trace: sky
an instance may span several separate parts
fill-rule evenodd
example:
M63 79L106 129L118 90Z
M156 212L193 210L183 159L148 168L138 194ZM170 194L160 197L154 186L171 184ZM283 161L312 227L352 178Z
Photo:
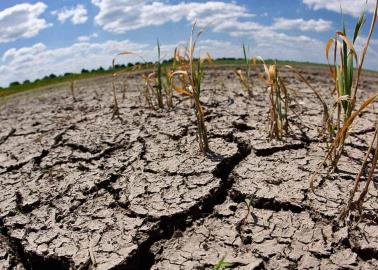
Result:
M328 39L341 29L342 21L341 9L348 30L353 31L355 23L361 11L366 9L368 15L366 24L356 47L360 49L367 36L376 0L349 0L241 0L237 1L221 0L206 1L190 0L52 0L1 0L0 5L0 86L4 87L14 81L34 80L53 73L59 75L68 72L79 72L82 68L89 69L110 66L114 56L121 51L131 51L141 55L149 61L156 61L156 40L159 39L164 57L171 58L173 49L179 44L185 44L189 35L192 23L196 21L198 26L206 28L198 47L200 52L209 53L215 58L222 57L242 57L241 43L248 45L250 56L260 56L264 58L325 63L325 45ZM378 70L378 34L374 34L366 61L366 68ZM134 62L140 59L130 56L119 59L120 63Z

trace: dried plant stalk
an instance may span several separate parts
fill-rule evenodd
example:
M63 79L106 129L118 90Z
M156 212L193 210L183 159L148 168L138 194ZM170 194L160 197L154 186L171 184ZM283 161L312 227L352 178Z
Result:
M116 116L119 117L120 115L120 114L117 98L116 93L116 89L114 81L112 83L113 102L113 111L112 118L113 120Z
M71 95L73 99L74 102L76 102L75 91L75 81L71 81L70 84L70 89Z
M211 62L211 58L208 53L206 58L194 59L194 54L197 41L203 30L198 31L195 35L195 24L193 24L188 46L185 50L184 56L181 55L178 49L175 50L175 57L179 63L179 70L170 73L170 80L173 87L177 92L192 98L194 105L194 109L197 121L198 138L200 150L204 153L209 152L209 148L207 130L204 119L204 110L200 100L201 90L201 85L204 74L204 62ZM175 82L175 78L179 81L180 85Z
M350 192L348 201L346 206L341 213L340 219L345 219L352 210L357 210L362 217L362 210L363 202L367 194L369 186L372 180L375 169L376 169L378 157L378 140L377 136L378 132L378 120L376 123L374 135L372 140L367 151L359 172L355 178L355 181L353 189ZM366 182L364 187L357 200L354 200L356 193L357 193L361 178L366 170L368 165L368 159L373 149L374 144L375 146L374 155Z

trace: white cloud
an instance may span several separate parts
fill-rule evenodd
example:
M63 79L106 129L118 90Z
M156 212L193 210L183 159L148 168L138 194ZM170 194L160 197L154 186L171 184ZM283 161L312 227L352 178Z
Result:
M107 31L117 33L124 33L128 31L148 26L155 26L164 24L168 22L177 22L183 19L193 23L196 19L200 26L207 26L214 27L219 23L223 21L235 18L245 18L255 16L249 13L245 7L234 3L230 3L211 1L203 3L195 2L183 2L176 4L167 4L162 2L143 0L92 0L92 3L97 6L100 10L95 19L96 23L102 27Z
M75 7L73 7L69 8L65 7L59 10L56 10L51 12L52 14L57 16L58 20L63 24L66 20L70 20L73 24L80 24L85 23L88 19L87 15L87 11L84 5L79 4Z
M303 31L310 31L323 32L327 31L331 29L332 23L333 22L321 19L316 20L312 19L308 20L301 19L303 18L296 19L276 18L278 19L274 19L274 22L272 26L275 29L280 29L284 30L297 29Z
M34 46L17 49L13 48L6 51L1 57L2 61L0 64L0 80L2 86L6 86L13 81L33 80L53 73L58 75L67 72L79 72L82 68L89 69L97 68L101 66L106 68L110 66L113 58L116 54L123 50L132 51L140 54L150 45L134 43L127 40L119 41L110 40L102 43L95 43L79 42L67 47L50 49L41 43L35 44ZM139 61L141 60L131 56L124 60L127 61Z
M35 36L42 30L52 25L48 24L45 19L39 17L48 8L43 2L38 2L34 4L27 4L27 3L15 5L15 6L0 11L0 23L1 27L0 36L0 43L4 43L14 41L21 38L29 38Z
M88 35L79 36L77 39L77 41L82 42L86 42L90 41L90 40L98 37L98 34L96 33L92 33L94 34Z
M8 50L4 53L2 57L2 61L4 62L10 59L17 59L17 61L19 61L23 62L29 60L30 57L43 51L47 48L46 47L45 45L41 43L37 43L31 47L27 47L19 49L17 49L13 48Z
M343 13L351 15L357 17L359 16L362 10L364 10L365 6L366 0L338 0L340 1L334 0L302 0L304 4L315 10L324 9L325 9L339 13L340 13L342 7L342 9ZM369 0L367 4L367 6L366 10L372 12L374 9L375 5L375 1Z
M229 57L236 57L238 58L242 56L241 44L235 44L229 41L209 39L200 39L197 44L196 51L197 54L195 56L197 57L201 55L204 56L208 53L214 58ZM182 48L187 45L187 41L180 41L180 42L169 44L165 44L161 45L161 52L164 59L167 59L173 57L173 52L176 47ZM156 54L157 48L156 46L152 49L152 53L148 57L151 59L156 60Z

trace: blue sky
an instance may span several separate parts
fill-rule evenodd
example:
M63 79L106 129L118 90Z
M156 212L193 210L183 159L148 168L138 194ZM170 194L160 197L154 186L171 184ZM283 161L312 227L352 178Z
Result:
M340 28L341 22L340 7L342 7L347 27L352 29L360 11L365 7L368 11L368 19L358 47L363 43L363 39L367 35L375 0L369 0L367 7L364 0L242 0L238 1L220 0L207 1L189 0L86 0L82 1L70 0L8 0L0 2L0 24L2 28L0 35L0 86L5 86L14 81L33 80L52 73L60 74L79 71L83 68L92 69L100 66L108 67L113 57L117 52L127 50L142 54L147 60L152 60L156 57L155 48L156 39L161 40L163 53L169 57L176 46L186 41L193 21L207 29L201 38L200 52L209 52L215 57L241 57L241 43L249 44L251 56L318 62L325 62L324 50L325 42ZM378 41L374 35L365 67L378 70ZM124 62L139 60L134 58L123 59Z

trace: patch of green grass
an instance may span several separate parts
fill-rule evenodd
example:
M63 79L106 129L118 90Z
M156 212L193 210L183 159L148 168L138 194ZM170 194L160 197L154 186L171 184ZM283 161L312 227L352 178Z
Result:
M95 71L86 73L76 74L71 74L59 76L52 78L46 78L37 80L33 82L13 85L5 88L0 89L0 97L2 97L21 92L33 89L41 88L53 85L74 81L86 79L96 77L102 75L106 75L111 74L115 71L111 70L102 70L100 71Z
M220 260L217 263L212 269L213 270L223 270L227 268L229 268L233 265L232 264L226 261L225 258L227 256L222 256Z

